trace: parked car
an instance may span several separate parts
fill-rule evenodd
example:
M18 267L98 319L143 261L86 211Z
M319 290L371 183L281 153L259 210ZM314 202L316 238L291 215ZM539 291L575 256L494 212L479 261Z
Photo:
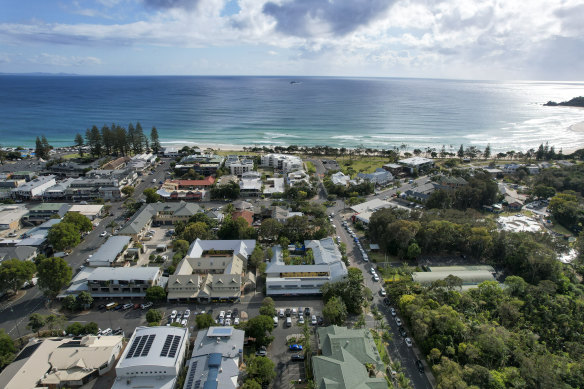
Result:
M141 308L141 304L137 303L135 305L134 303L133 309L136 310Z
M393 317L394 317L398 314L397 313L395 309L396 308L391 307L393 308L390 308L390 312Z
M312 315L311 322L312 325L316 325L317 324L317 320L316 315Z
M225 321L224 325L226 326L230 326L231 324L231 318L226 318Z
M286 327L291 327L292 325L291 317L286 317Z
M418 360L415 361L415 364L419 372L422 374L424 373L424 367L422 361L418 359Z
M310 316L310 309L309 307L305 307L304 310L304 315L306 316Z
M282 318L285 316L285 311L283 308L279 310L279 317Z
M291 310L290 308L286 308L285 312L285 316L288 317L292 316L291 315Z
M379 282L380 279L378 275L376 274L373 275L373 279L375 282Z
M277 327L278 325L278 318L279 317L275 316L274 315L273 320L274 327Z
M190 317L191 313L192 312L188 309L186 309L183 315L184 320L185 319L188 319Z
M289 350L292 351L301 351L303 350L303 346L299 344L293 344L289 346Z
M398 330L400 334L402 337L406 337L407 335L407 334L403 326L399 326L401 327L398 327Z
M181 322L181 324L184 328L185 326L186 328L188 321L187 319L183 319Z
M239 325L240 323L240 319L237 317L236 317L233 322L233 325Z
M411 339L408 337L406 337L405 340L405 342L408 347L412 347L412 343L413 344Z
M107 236L107 232L105 231L103 231L100 235L100 237L104 237Z
M293 354L291 358L292 361L304 361L305 357L303 354Z
M228 310L225 316L227 318L231 318L232 316L232 311L230 310Z
M153 303L151 302L146 302L148 303L141 304L141 309L145 309L149 308L153 306Z
M387 294L384 288L381 288L379 292L380 295L384 297L387 295Z
M296 317L298 316L298 312L296 308L293 308L292 311L291 316Z
M175 310L173 310L170 315L170 319L174 320L177 316L177 311Z
M98 335L107 336L112 335L113 332L111 328L106 328L108 329L103 330L100 332L98 332Z
M128 304L124 304L122 307L122 310L127 310L133 307L133 304L129 303L126 303Z
M257 356L266 356L267 354L267 350L265 346L261 346L259 350L254 354Z
M402 324L402 322L400 318L399 317L395 317L395 321L398 326L401 326Z
M238 308L234 308L232 313L232 317L235 318L236 318L240 315L239 314Z
M224 319L225 317L225 311L220 311L219 318L220 319Z
M319 316L317 318L317 323L320 327L321 326L324 324L324 320L323 317Z
M302 324L302 326L305 322L304 317L303 315L300 315L298 319L298 324Z
M98 310L102 310L106 309L106 304L101 304L100 305L99 304L97 308Z

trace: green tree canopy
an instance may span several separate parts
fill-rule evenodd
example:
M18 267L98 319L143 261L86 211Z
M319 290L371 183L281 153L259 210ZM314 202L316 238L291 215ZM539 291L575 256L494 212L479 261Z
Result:
M256 345L262 345L267 346L272 340L272 336L266 336L266 332L270 334L273 330L273 320L271 316L259 315L254 317L245 323L245 327L246 335L252 337L256 339Z
M46 324L46 318L44 315L37 313L33 313L33 314L29 316L29 322L27 326L31 331L35 332L39 332L39 336L40 335L40 331Z
M332 324L339 325L343 325L347 317L347 309L344 302L340 297L335 296L327 301L323 309L323 316Z
M157 193L155 188L145 188L143 192L146 198L146 202L149 203L155 203L161 200L161 196Z
M76 229L82 232L90 232L93 228L91 221L88 217L77 212L68 212L64 217L61 223L69 223L74 225Z
M3 330L5 329L0 329L0 369L3 369L6 365L10 364L13 360L17 351L13 341L9 335Z
M63 288L69 284L72 278L72 268L67 264L63 258L51 257L40 260L37 265L38 283L40 289L50 298L55 298Z
M247 365L247 372L249 377L257 381L262 384L266 385L270 383L276 376L275 365L271 360L265 357L261 356L251 356L249 361Z
M48 234L47 239L50 245L52 245L55 250L62 250L75 247L79 244L81 240L80 233L76 228L75 224L60 222L51 227Z
M158 302L162 302L166 300L166 294L165 289L160 286L151 286L146 290L145 297L146 300L149 301L156 303Z
M150 309L147 313L146 315L146 319L148 323L159 323L162 319L163 315L162 314L159 310L154 309Z
M20 289L25 281L30 281L36 271L36 267L34 263L30 261L21 261L17 259L8 259L0 263L0 284L3 289L12 291L15 293Z
M260 315L265 315L270 317L274 316L276 312L274 300L270 297L267 297L263 299L262 304L259 310Z
M201 314L197 315L195 320L198 329L208 328L209 327L215 325L215 322L213 318L210 314L206 313L205 314Z

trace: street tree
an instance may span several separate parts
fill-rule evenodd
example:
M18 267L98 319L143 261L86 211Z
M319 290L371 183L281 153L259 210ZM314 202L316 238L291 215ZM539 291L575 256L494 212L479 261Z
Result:
M265 334L271 334L273 330L273 321L271 316L262 315L258 315L245 323L245 329L247 335L256 339L256 344L260 346L268 346L274 338Z
M343 325L347 317L347 309L343 300L339 297L334 296L326 303L323 309L323 315L330 323L338 325Z
M263 299L262 304L259 310L260 315L265 315L270 317L274 316L275 312L275 305L274 301L271 297L267 297Z
M62 289L70 283L72 276L72 269L63 258L51 257L40 260L37 265L38 283L39 287L47 297L51 298L51 299L56 297Z
M22 261L15 258L6 260L0 263L0 284L3 289L9 290L15 293L20 289L25 281L30 281L36 270L36 267L34 263L30 261Z
M252 378L247 378L242 387L242 389L262 389L262 385Z
M150 309L147 313L146 315L146 319L148 323L159 323L162 319L163 315L162 314L159 310L154 309Z
M37 313L33 313L33 314L29 316L29 322L27 326L31 331L36 332L39 337L40 335L40 331L46 324L46 318L44 315Z
M13 341L9 335L5 333L4 329L0 329L0 369L3 369L6 365L10 364L13 360L17 351Z
M68 212L64 217L60 223L68 223L73 224L78 231L83 232L90 232L93 228L91 221L88 217L77 212Z
M252 356L247 366L247 372L249 377L255 379L260 383L264 385L268 385L276 376L275 365L271 360L265 357L261 356Z
M127 185L129 186L124 186L121 190L122 194L123 194L126 196L131 197L135 191L135 189L133 186Z
M82 291L76 298L76 302L78 307L78 309L88 309L92 305L94 300L90 293L86 291Z
M155 302L153 303L161 302L166 300L166 293L162 287L160 286L150 286L146 291L145 295L145 299L148 301Z
M190 244L198 238L201 239L208 239L211 237L211 233L209 229L208 225L203 222L196 222L194 223L190 223L186 226L181 235L182 239L186 241Z
M146 188L143 192L146 198L146 202L149 203L155 203L159 201L160 201L161 197L157 192L156 194L156 189L154 188Z
M213 318L210 314L206 313L205 314L201 314L197 315L195 320L198 329L208 328L209 327L215 325L215 322Z
M47 236L47 239L50 245L56 250L62 250L74 247L79 244L81 240L80 233L76 228L74 224L60 222L51 227Z

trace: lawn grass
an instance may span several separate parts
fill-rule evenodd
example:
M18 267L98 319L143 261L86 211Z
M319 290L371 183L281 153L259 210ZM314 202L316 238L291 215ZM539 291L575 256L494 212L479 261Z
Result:
M66 160L72 159L79 158L80 158L80 155L78 153L74 153L72 154L68 154L61 157Z
M344 174L349 174L349 166L355 173L351 175L354 177L358 172L366 173L370 173L374 172L377 168L381 168L384 164L388 163L388 159L383 157L375 156L360 156L351 158L347 157L341 157L335 158L340 166ZM348 162L348 166L346 165Z

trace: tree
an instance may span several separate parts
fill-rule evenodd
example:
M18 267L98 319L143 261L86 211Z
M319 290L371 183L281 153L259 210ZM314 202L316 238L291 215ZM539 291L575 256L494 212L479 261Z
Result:
M40 289L50 298L55 298L64 287L70 283L72 276L72 268L67 264L63 258L51 257L40 260L37 266L38 284Z
M0 284L3 289L5 288L15 293L20 289L25 281L30 281L36 270L36 267L34 263L30 261L21 261L15 258L6 260L0 263Z
M79 336L79 335L83 334L85 328L84 325L78 322L75 322L66 327L65 331L67 334L71 334L75 336Z
M146 291L145 295L145 299L148 301L155 302L153 303L165 301L166 297L166 293L162 287L160 286L150 286Z
M29 318L29 322L27 326L31 331L39 333L38 334L39 337L40 335L40 330L45 326L46 322L46 318L45 316L38 313L33 313Z
M462 144L461 145L457 153L457 155L459 158L463 158L464 156L464 148Z
M126 196L130 197L134 194L135 188L132 186L124 186L121 190L122 194L123 194Z
M552 187L547 186L543 185L537 185L533 190L532 194L536 197L546 199L552 197L556 194L556 190Z
M489 159L491 155L491 149L490 144L488 144L485 149L483 153L483 155L485 159Z
M273 299L269 297L266 297L262 302L262 304L259 310L260 315L265 315L271 317L275 315L275 304Z
M198 329L208 328L209 327L215 325L215 322L213 318L210 314L206 313L205 314L201 314L197 315L195 320Z
M37 135L35 143L35 154L38 159L45 158L44 153L44 151L42 143L39 137Z
M247 372L249 377L256 380L262 384L267 385L276 377L275 364L269 359L265 357L261 356L251 356L248 364L247 365Z
M273 330L273 321L272 316L260 315L251 319L245 323L245 329L247 335L256 339L256 344L266 346L272 341L272 336L266 336L267 333L271 334Z
M158 131L157 131L156 127L152 127L151 134L150 133L151 144L152 150L154 154L157 154L160 150L161 152L161 145L159 139Z
M12 362L14 358L17 351L13 341L9 335L5 333L4 329L0 329L0 370L4 368L4 367Z
M77 133L75 137L74 142L78 149L78 152L81 157L83 157L84 151L83 152L84 141L83 136L79 133Z
M77 304L76 297L73 295L68 295L62 299L61 303L63 308L68 310L73 311L77 309Z
M76 229L80 232L90 232L93 228L93 226L90 219L84 215L80 213L76 212L68 212L60 223L69 223L74 225Z
M254 249L252 253L250 258L249 263L252 267L257 268L262 262L263 264L265 254L259 244L257 244Z
M155 203L159 201L160 201L161 197L157 192L156 194L156 189L152 188L146 188L143 192L146 198L146 202L149 203Z
M97 335L97 334L99 330L98 326L96 322L90 322L85 325L84 332L86 334L90 334Z
M53 314L49 314L46 318L46 324L47 328L51 331L57 330L61 330L63 329L65 322L66 324L65 316L61 315Z
M268 219L263 220L260 227L258 231L258 237L262 240L269 241L277 239L277 238L282 230L282 223L275 219L271 218L266 218Z
M86 142L89 147L91 155L94 157L100 157L103 152L103 140L102 135L97 127L98 126L93 125L91 129L87 129L85 134Z
M80 233L73 224L60 222L51 227L48 234L47 239L50 245L52 245L55 250L63 250L68 248L72 248L79 244L81 240Z
M323 315L330 323L338 325L343 325L347 317L347 309L343 301L338 297L334 296L326 303L323 309Z
M208 225L203 222L197 222L195 223L189 223L185 228L181 234L181 237L190 244L198 238L201 239L208 239L212 236Z
M252 378L247 378L242 387L242 389L262 389L262 385Z
M79 309L88 309L92 305L94 300L90 293L85 291L82 291L76 298L76 302Z
M418 244L414 242L408 246L407 253L407 258L411 260L415 259L421 254L421 250Z
M158 310L154 309L150 309L147 313L146 315L146 319L148 323L158 323L162 320L163 316L161 312Z

